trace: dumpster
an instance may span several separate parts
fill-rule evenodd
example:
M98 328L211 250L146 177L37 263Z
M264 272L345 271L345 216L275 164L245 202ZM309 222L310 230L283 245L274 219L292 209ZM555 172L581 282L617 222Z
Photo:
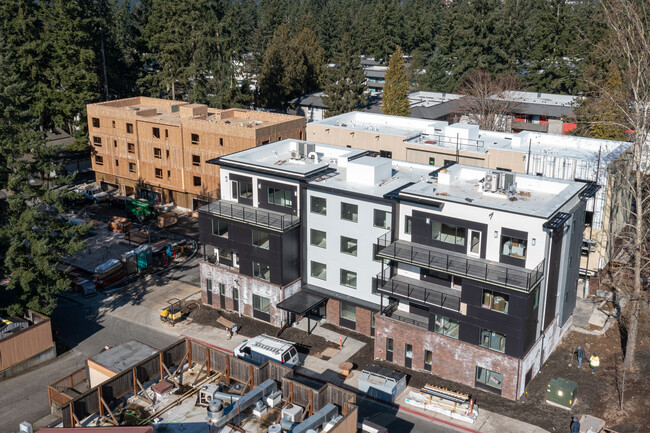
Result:
M575 401L577 387L577 383L564 378L552 378L549 382L547 388L546 402L553 405L567 409L571 409Z
M380 366L372 365L363 370L359 378L359 387L360 391L364 392L373 397L386 401L393 402L406 388L406 375Z

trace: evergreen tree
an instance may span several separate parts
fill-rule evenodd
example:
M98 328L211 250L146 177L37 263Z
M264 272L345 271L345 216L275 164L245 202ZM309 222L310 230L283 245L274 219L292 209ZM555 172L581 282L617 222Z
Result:
M408 95L409 86L408 79L404 64L403 54L399 45L390 58L388 69L386 72L383 99L382 113L385 114L401 116L409 116L410 114Z
M326 114L328 117L355 110L365 104L365 98L364 93L366 89L365 83L366 79L362 69L360 68L358 57L353 53L349 35L346 32L341 41L339 47L339 52L335 59L336 66L328 68L327 79L327 83L325 87L323 99L324 104L328 107Z
M376 5L368 34L372 41L370 46L371 52L377 60L382 59L386 60L401 42L403 38L402 34L403 22L402 12L398 0L379 0Z
M447 92L452 91L453 87L450 76L450 65L448 60L442 53L440 49L436 47L426 64L426 72L422 81L421 86L422 90L427 90L439 92Z

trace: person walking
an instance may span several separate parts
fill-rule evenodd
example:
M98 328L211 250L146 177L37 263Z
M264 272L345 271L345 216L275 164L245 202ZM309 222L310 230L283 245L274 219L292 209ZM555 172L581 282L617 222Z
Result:
M592 374L595 374L596 367L599 367L599 357L594 353L593 353L589 360L589 364L592 369Z
M580 433L580 423L576 417L572 417L571 428L571 433Z
M578 362L578 366L580 369L583 360L585 357L585 353L584 349L580 346L578 346L574 353L577 357Z

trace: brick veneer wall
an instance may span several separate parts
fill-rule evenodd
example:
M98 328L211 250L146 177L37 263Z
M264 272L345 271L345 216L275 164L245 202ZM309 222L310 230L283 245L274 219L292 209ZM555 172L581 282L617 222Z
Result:
M356 322L355 331L368 336L371 336L371 315L374 314L372 311L356 306ZM328 323L336 326L340 326L340 302L329 298L326 308L326 319Z
M375 335L374 358L386 360L386 338L393 338L393 363L404 367L405 351L405 344L412 344L413 350L412 369L424 371L424 351L428 350L433 353L432 374L475 388L475 378L477 366L499 373L503 374L502 396L511 399L516 400L518 374L519 370L519 360L488 349L483 348L431 332L423 328L377 314L375 318Z

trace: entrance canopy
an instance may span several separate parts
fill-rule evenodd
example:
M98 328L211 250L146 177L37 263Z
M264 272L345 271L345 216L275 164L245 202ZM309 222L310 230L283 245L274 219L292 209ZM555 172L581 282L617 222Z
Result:
M303 316L311 310L320 306L326 302L328 298L324 296L301 290L278 304L275 306L278 308L300 316Z

